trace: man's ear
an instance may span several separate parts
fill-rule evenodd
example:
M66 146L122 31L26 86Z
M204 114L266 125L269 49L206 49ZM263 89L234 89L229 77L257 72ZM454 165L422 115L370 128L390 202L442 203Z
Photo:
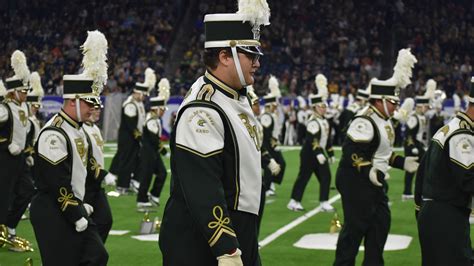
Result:
M66 104L72 107L75 107L76 105L76 101L71 99L67 101L69 102Z
M233 64L233 60L232 55L229 51L225 50L221 50L218 55L219 60L220 64L224 65L225 66L230 66L228 65Z

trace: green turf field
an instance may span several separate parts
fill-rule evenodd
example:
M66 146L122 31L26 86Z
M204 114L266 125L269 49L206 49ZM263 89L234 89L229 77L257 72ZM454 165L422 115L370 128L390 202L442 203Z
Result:
M130 230L131 232L122 236L109 236L106 245L110 257L108 265L161 265L161 253L156 242L142 242L131 238L131 236L137 234L143 214L136 211L135 195L116 198L109 197L114 219L113 230ZM296 248L292 245L306 234L317 233L328 233L333 213L318 213L298 226L282 235L264 247L260 250L263 264L272 266L281 265L287 266L292 265L331 265L334 259L335 251L326 251L308 250ZM384 255L386 265L420 265L420 252L414 215L414 205L412 201L402 202L401 197L403 185L403 173L398 170L391 170L391 179L389 180L392 217L391 234L408 235L414 237L408 249L400 251L386 251ZM269 198L274 201L266 205L261 231L260 241L305 213L289 211L286 207L299 166L299 150L284 151L284 156L287 163L287 169L282 185L277 188L277 196ZM17 230L17 234L33 242L36 252L28 253L16 253L0 248L0 266L18 266L23 265L26 258L31 257L36 265L41 265L40 257L29 220L22 220ZM316 178L312 178L307 187L302 204L308 211L318 206L318 183ZM161 201L163 206L169 194L169 182L170 174L162 194ZM108 166L115 150L112 146L107 146L105 151L107 155L106 162ZM342 222L342 211L340 199L334 203ZM162 215L163 208L159 207L156 212L151 214L151 218ZM363 257L363 253L359 252L357 265L361 264ZM337 163L332 166L333 182ZM330 197L337 195L337 191L332 188ZM339 158L341 152L337 151L335 155ZM169 166L169 158L164 160Z

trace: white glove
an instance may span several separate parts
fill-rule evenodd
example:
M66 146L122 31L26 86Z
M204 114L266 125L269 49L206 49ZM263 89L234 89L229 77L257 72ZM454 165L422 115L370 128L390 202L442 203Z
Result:
M324 164L326 161L326 157L322 154L318 154L317 157L317 159L320 165L321 163L321 165Z
M333 157L330 157L328 161L330 165L331 164L332 164L336 162L336 160L335 156L331 156Z
M20 148L16 143L12 142L8 147L8 149L10 153L10 154L15 156L21 153L21 149Z
M405 157L404 166L403 165L404 170L410 173L417 171L419 164L417 161L419 159L416 157L410 156L406 156L408 157Z
M241 253L240 249L238 249L232 254L227 254L217 257L218 262L218 266L243 266L243 263L241 257Z
M272 175L276 176L281 170L281 168L279 164L272 158L269 163L267 167L271 171Z
M417 148L413 148L411 151L414 155L418 155L419 154L419 150Z
M75 222L76 231L79 232L81 232L87 229L88 223L87 219L83 217L81 218Z
M116 176L109 172L104 178L105 184L108 185L115 186L116 184Z
M27 166L31 167L34 166L34 158L31 156L27 156L29 157L26 157L25 161L26 159L26 162Z
M372 167L369 172L369 180L376 186L381 187L383 186L382 182L381 184L377 178L377 173L378 169L374 167Z
M91 205L87 203L83 203L83 205L85 209L88 216L90 216L94 211L93 205L92 207Z

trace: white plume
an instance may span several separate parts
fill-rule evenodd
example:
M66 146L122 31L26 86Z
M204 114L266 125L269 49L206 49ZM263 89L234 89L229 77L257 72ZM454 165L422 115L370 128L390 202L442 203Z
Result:
M253 87L253 85L249 85L245 88L247 88L247 92L250 93L255 93L255 91Z
M431 102L434 108L437 108L442 109L443 105L443 102L446 98L446 94L444 91L440 90L435 90L433 97L431 98ZM455 98L457 97L452 97Z
M432 79L429 79L426 84L426 90L424 96L430 99L431 99L435 96L434 95L437 85L436 81Z
M471 79L471 83L474 83L474 75Z
M328 96L328 90L327 86L328 82L326 77L322 74L318 74L315 78L315 84L317 88L318 91L317 94L322 96L323 98L327 98Z
M277 98L281 97L281 93L279 87L279 83L276 77L272 75L270 75L270 78L268 82L268 86L270 90L270 94Z
M254 89L252 85L249 85L245 88L247 88L247 93L249 98L253 105L256 102L258 102L258 96L256 94Z
M417 61L414 55L410 52L410 48L406 49L401 49L398 54L397 61L394 67L394 71L393 78L397 81L398 87L404 89L407 85L411 84L412 69Z
M165 102L169 99L170 95L170 83L168 79L167 78L163 78L159 81L158 86L159 93L158 95L162 100L163 98Z
M415 100L414 102L413 98L407 97L404 101L400 108L395 112L394 117L396 119L403 123L405 123L407 122L409 117L412 112L415 105Z
M107 71L108 67L107 62L107 52L108 44L106 38L100 31L96 30L94 31L88 31L88 36L81 48L83 55L82 65L84 69L83 74L84 75L94 80L93 87L98 90L99 95L107 81Z
M252 26L268 25L270 24L269 20L270 16L270 9L268 4L266 0L238 0L238 9L239 9L237 13L244 16L244 21L249 21Z
M374 78L372 78L369 82L369 83L365 91L370 95L371 93L371 86L373 81L378 79Z
M44 91L41 83L41 79L39 73L35 71L36 72L31 73L30 78L30 86L32 89L32 91L28 94L30 95L43 97L44 95Z
M1 79L0 82L0 96L3 96L7 94L7 91L5 86L4 85L3 81Z
M299 107L302 108L306 107L307 103L306 105L306 100L301 96L297 96L298 104L299 102Z
M26 86L28 82L30 74L30 71L27 65L27 63L25 55L22 51L16 50L12 53L11 60L11 65L15 73L15 77L16 77L22 80L24 86L25 85Z
M145 79L144 84L147 88L148 86L148 92L149 92L155 87L157 79L156 81L156 77L155 72L154 70L150 68L146 68L145 73Z
M415 102L413 98L407 97L404 101L400 108L402 110L404 110L409 113L412 111L413 111L414 105L415 107Z
M461 100L459 96L458 97L454 97L454 96L453 94L453 99L454 105L453 103L455 111L459 111L461 106Z
M255 90L253 86L251 85L249 85L245 88L247 88L247 92L251 98L258 97L255 92Z

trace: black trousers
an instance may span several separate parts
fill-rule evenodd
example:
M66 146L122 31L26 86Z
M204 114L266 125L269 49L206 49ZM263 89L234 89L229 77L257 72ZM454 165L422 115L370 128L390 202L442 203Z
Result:
M368 177L361 176L350 170L339 167L336 177L336 186L341 194L344 217L344 223L337 242L336 258L333 265L354 265L360 244L364 239L365 255L363 265L384 265L383 254L384 246L388 236L391 220L390 210L388 206L388 199L386 195L386 184L384 181L384 188L374 186L370 181Z
M469 221L470 209L457 207L451 205L440 201L425 201L422 206L418 216L418 227L422 258L422 265L431 266L451 265L462 266L470 266L472 253L470 237L470 226Z
M79 233L75 229L75 225L67 221L61 212L57 204L52 197L39 191L34 197L32 201L30 211L31 215L30 219L33 227L40 252L43 266L76 265L106 265L108 260L108 254L97 231L95 224L89 219L89 225L85 231Z
M23 172L16 181L14 186L14 190L12 196L11 204L9 210L6 225L10 228L16 228L27 208L32 198L35 193L35 188L33 184L31 173L31 167L26 167L25 163L23 170Z
M147 194L149 190L151 195L159 198L160 195L167 177L167 170L162 159L160 155L156 152L151 151L147 153L142 152L140 157L141 159L137 173L137 177L140 182L139 190L137 196L137 202L148 202L148 196ZM155 174L155 179L152 186L150 191L150 185L153 178L153 174Z
M257 230L257 240L259 236L259 235L264 212L266 200L266 191L262 184L260 201L260 205L258 217Z
M313 173L315 174L320 184L320 193L319 198L320 202L329 200L329 192L331 180L331 175L329 165L327 161L321 165L317 160L312 154L308 155L300 153L300 166L298 175L293 187L292 194L291 198L295 200L301 202L305 189L310 178Z
M203 265L210 266L217 265L216 256L212 253L208 243L199 229L194 223L188 212L184 202L174 199L170 199L167 203L166 210L167 212L162 224L160 231L159 245L163 256L163 266L172 266ZM230 211L229 213L242 253L242 260L244 265L249 266L257 266L261 265L258 249L257 232L257 215L247 213L238 211Z
M100 189L100 190L92 192L86 191L85 202L91 205L94 209L94 211L90 218L96 225L98 233L103 243L105 243L110 231L112 227L113 221L111 209L108 201L107 197L103 188Z
M11 155L7 149L0 151L0 160L2 167L0 174L0 224L6 224L10 206L12 201L14 190L15 185L18 179L20 179L24 169L25 165L25 159L23 154L15 156Z
M281 170L279 174L275 176L273 176L270 170L266 167L265 166L264 173L264 180L263 178L265 190L268 190L272 182L274 183L281 184L281 183L283 179L286 167L286 163L281 152L282 151L278 151L271 149L273 150L269 150L269 152L272 158L279 164L280 164Z
M404 185L404 189L403 194L408 195L412 195L412 189L413 179L416 173L417 172L413 173L405 172ZM425 152L424 148L422 144L417 144L416 147L417 148L419 152L417 155L413 154L412 149L407 147L405 144L404 148L405 156L414 156L418 157L418 162L420 162L422 157L424 156Z
M298 123L297 126L297 141L299 145L301 145L303 144L306 132L306 125L303 123Z
M116 153L112 159L109 169L109 173L111 173L115 175L118 175L119 169L119 159L121 151L119 147L118 146Z
M136 145L136 143L130 143L125 146L120 148L120 152L118 152L115 156L119 158L113 160L117 160L118 167L114 166L117 173L117 187L129 188L132 173L134 173L137 168L139 160L139 155L140 145Z

